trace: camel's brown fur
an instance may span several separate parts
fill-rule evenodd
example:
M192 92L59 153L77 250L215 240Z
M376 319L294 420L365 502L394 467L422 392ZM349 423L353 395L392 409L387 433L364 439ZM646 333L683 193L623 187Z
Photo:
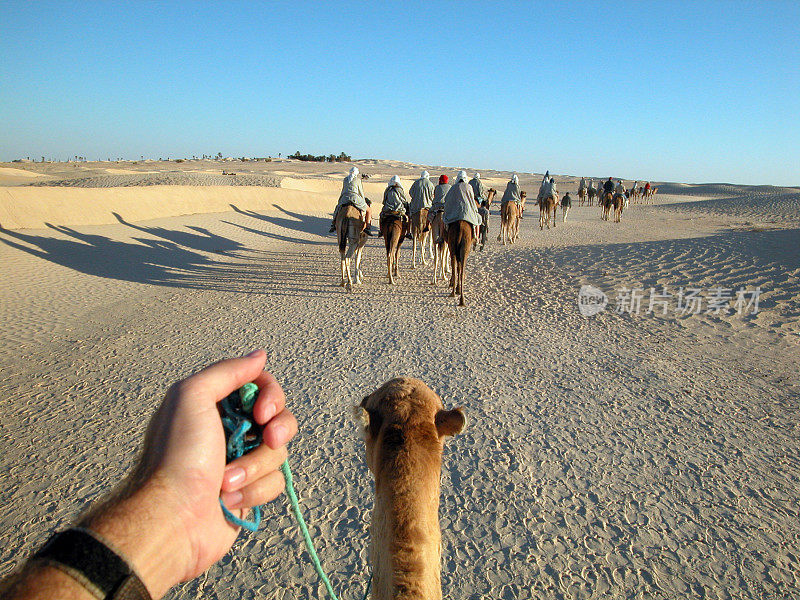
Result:
M367 234L363 231L364 225L364 219L361 212L354 206L348 205L337 214L336 223L337 237L341 262L341 285L352 291L353 283L350 267L351 260L354 260L355 274L355 284L361 284L363 279L361 268L362 249L366 243Z
M474 235L472 225L466 221L461 220L449 224L447 228L447 240L451 258L451 265L452 271L450 285L452 289L451 297L459 296L459 306L465 306L464 295L464 270L467 257L474 243Z
M497 192L497 190L493 188L490 188L487 193L487 203L490 208L493 202L493 201L496 196Z
M621 223L621 218L625 202L624 198L616 194L613 199L614 222Z
M609 218L611 209L613 205L613 194L610 192L604 192L602 197L600 201L601 211L601 218L607 221Z
M438 514L440 489L441 460L445 437L461 432L466 422L462 409L444 410L441 399L422 381L405 377L391 380L363 400L356 410L362 421L366 448L366 462L375 479L375 500L372 518L370 550L373 576L372 600L438 600L442 599L440 573L441 565L441 537Z
M384 239L387 255L387 266L388 276L390 284L394 284L399 276L399 257L400 247L408 231L408 224L398 215L389 214L381 217L380 222L380 227L381 233Z
M446 227L443 221L443 211L438 211L430 223L431 230L431 234L434 244L434 267L433 272L432 285L436 285L438 277L444 280L446 276L445 272L448 265L448 249L446 235Z
M428 264L425 258L425 250L426 242L429 236L430 232L428 221L428 209L423 209L412 214L410 227L412 238L412 268L416 268L417 244L419 244L422 261L423 266ZM432 248L429 248L432 259Z
M502 204L501 209L501 226L500 235L498 235L498 241L502 240L503 246L507 243L514 243L518 229L519 213L516 201L509 201Z
M540 229L543 229L546 224L549 230L550 227L550 221L552 217L553 227L556 227L556 211L559 204L558 193L552 193L540 201Z

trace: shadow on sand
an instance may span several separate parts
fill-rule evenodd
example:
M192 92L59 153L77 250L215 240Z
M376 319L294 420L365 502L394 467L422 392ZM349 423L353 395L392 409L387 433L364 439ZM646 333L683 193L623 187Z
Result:
M291 253L271 252L256 252L253 263L239 263L217 260L200 251L215 252L232 256L245 249L242 244L197 228L199 235L179 231L135 226L121 220L124 224L162 239L134 238L135 242L118 241L101 235L84 233L65 226L45 224L59 236L38 235L0 228L0 241L8 246L55 264L96 277L169 287L254 294L315 294L334 291L335 285L333 278L320 279L318 261ZM178 240L195 248L187 248L172 240Z
M203 227L191 226L185 226L198 233L190 233L185 231L173 230L157 227L145 227L125 221L117 212L111 213L121 224L154 237L159 237L176 245L193 250L230 255L235 255L239 252L247 249L244 244L215 234Z
M277 217L248 210L243 210L230 203L231 208L236 212L242 215L269 223L287 230L312 234L321 237L327 237L331 221L327 218L308 215L292 212L273 203L273 207L290 218ZM281 241L286 241L309 245L334 245L334 239L318 241L282 235L254 229L233 223L229 223L249 232Z

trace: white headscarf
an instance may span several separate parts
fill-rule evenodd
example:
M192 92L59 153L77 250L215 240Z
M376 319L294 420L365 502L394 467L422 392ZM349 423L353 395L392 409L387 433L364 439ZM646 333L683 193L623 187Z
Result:
M515 174L514 174L511 179L511 182L517 184L518 182L518 176Z
M349 182L353 181L357 176L359 173L359 171L357 167L353 166L350 170L348 175L346 176L346 180Z
M397 186L402 187L399 177L396 175L390 179L389 183L389 187L393 186Z
M476 178L474 179L480 179L480 173L478 172L476 172L474 177Z
M457 182L462 181L467 182L467 172L463 170L462 170L458 172L456 179L456 184Z
M429 174L425 169L421 174L421 178L427 179L429 178Z

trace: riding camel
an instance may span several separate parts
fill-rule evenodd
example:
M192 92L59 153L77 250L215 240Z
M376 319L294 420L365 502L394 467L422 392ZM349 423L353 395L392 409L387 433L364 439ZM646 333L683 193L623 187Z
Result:
M341 286L352 292L353 280L351 273L351 261L355 269L355 284L360 285L364 279L361 269L362 252L367 236L364 230L364 221L361 213L354 205L349 205L338 211L335 226L336 224L337 237L341 261Z
M543 229L546 223L548 230L550 227L550 221L552 217L553 227L556 227L556 211L559 204L558 193L556 192L548 192L542 198L540 204L540 230Z
M578 190L579 206L583 206L585 202L586 203L588 195L588 188L581 188Z
M614 222L621 222L622 213L626 205L626 197L616 194L613 200Z
M428 222L428 215L429 211L426 207L419 211L412 213L410 226L412 241L412 269L416 268L417 246L419 244L421 257L423 266L427 266L428 263L425 258L425 248L430 236L430 230ZM433 251L432 244L429 244L429 256L433 261Z
M437 211L430 224L431 231L431 235L434 245L434 263L433 276L431 284L435 285L438 279L446 280L446 272L449 268L449 251L447 243L447 229L443 220L444 211Z
M370 555L372 566L372 600L441 600L441 534L439 521L440 487L442 456L446 438L460 433L465 428L465 417L462 408L445 410L441 399L423 381L405 377L390 380L364 399L354 410L366 447L366 463L375 480L375 496L370 529Z
M613 201L614 194L611 192L604 192L600 202L601 208L601 219L607 221L609 220L610 212L613 205L614 199Z
M501 211L501 229L497 239L506 245L506 243L513 244L516 240L518 230L519 216L520 211L515 201L508 201L502 204Z
M589 187L588 190L587 202L587 206L593 206L595 200L598 195L598 190L593 187Z
M493 188L490 188L487 193L487 202L490 209L492 204L492 203L497 194L497 190Z
M380 233L384 240L387 256L387 271L390 284L396 284L396 278L399 278L399 259L400 247L408 232L408 222L403 220L402 215L392 213L380 216Z
M465 306L464 295L464 272L466 260L470 251L474 243L474 236L472 224L464 220L458 220L447 225L447 238L448 246L451 258L451 267L452 271L450 285L452 289L450 296L453 297L459 296L459 306Z

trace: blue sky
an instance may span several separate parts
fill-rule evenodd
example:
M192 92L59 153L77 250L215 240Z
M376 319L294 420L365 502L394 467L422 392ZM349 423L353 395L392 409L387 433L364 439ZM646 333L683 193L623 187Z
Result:
M673 181L800 185L800 2L660 2L600 3L373 3L302 3L0 2L0 161L21 157L156 158L212 154L262 156L299 151L320 154L345 152L359 158L388 158L428 164Z

